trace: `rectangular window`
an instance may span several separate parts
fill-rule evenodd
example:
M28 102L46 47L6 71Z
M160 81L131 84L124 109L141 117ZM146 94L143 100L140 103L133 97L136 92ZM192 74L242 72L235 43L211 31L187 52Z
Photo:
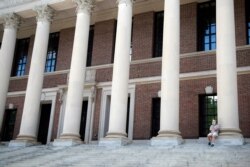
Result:
M163 37L163 28L164 16L164 12L162 11L163 12L159 12L155 13L155 17L154 21L155 19L154 28L154 50L153 57L162 57L162 53Z
M25 70L27 61L28 51L29 46L30 38L27 38L23 39L19 39L17 40L15 53L14 64L12 72L12 76L23 76L25 74Z
M200 3L198 6L198 28L198 51L205 51L212 50L216 49L216 16L215 1L208 1L210 2Z
M247 27L246 29L247 33L246 31L247 35L247 44L250 44L250 4L249 0L245 0L246 5L245 3L246 11L246 25Z
M49 40L48 49L46 61L45 68L45 72L54 72L56 68L56 63L58 51L59 39L59 32L55 32L57 33L51 33L49 37Z
M93 45L94 35L94 26L91 26L89 32L88 47L87 56L87 60L86 64L87 68L89 66L91 66L92 58Z

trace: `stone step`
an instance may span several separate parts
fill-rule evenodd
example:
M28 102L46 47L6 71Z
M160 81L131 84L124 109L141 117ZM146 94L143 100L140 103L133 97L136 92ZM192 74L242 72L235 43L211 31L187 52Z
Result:
M35 146L23 148L10 148L0 144L0 166L11 166L15 167L23 166L27 167L42 166L50 167L67 166L108 167L129 167L133 166L144 167L162 167L160 166L169 167L173 166L190 167L201 167L215 166L222 167L248 167L250 163L250 144L248 143L242 146L217 146L213 148L201 143L188 142L180 146L158 147L153 147L147 144L139 144L137 143L122 147L102 147L95 145L80 145L72 147Z

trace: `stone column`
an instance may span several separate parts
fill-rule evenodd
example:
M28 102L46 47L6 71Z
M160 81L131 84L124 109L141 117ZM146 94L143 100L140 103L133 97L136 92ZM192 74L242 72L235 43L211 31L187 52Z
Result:
M18 145L26 146L36 144L37 138L37 132L39 123L41 94L43 82L43 78L46 59L49 36L50 30L50 24L53 14L53 10L45 5L43 6L39 6L34 9L37 13L37 25L34 44L32 56L31 64L25 98L24 106L21 123L20 131L17 139L11 142L9 146L20 146Z
M80 123L82 110L83 92L85 76L86 66L87 52L89 32L90 20L90 14L93 7L93 0L74 0L77 4L77 18L76 23L74 40L72 58L69 78L68 91L66 99L66 107L63 126L63 131L59 138L52 144L55 146L70 146L82 143L79 133L80 129Z
M11 72L13 59L14 55L16 40L17 29L20 23L20 17L15 14L12 13L4 15L4 31L0 53L0 103L0 137L1 135L2 126L4 113L5 112L6 98L8 90L9 83Z
M163 43L162 69L161 88L161 105L160 124L160 128L159 135L151 140L151 145L177 145L182 143L183 141L179 131L179 80L180 58L180 0L165 0L164 24Z
M115 53L113 71L112 89L111 96L111 102L109 124L109 128L108 133L106 137L100 141L99 145L112 144L123 145L128 143L128 140L126 132L127 103L128 95L129 67L130 69L130 49L131 39L132 17L132 0L118 0L118 12L117 27L116 38Z
M217 43L217 51L216 55L217 59L217 84L218 106L218 122L221 127L219 141L224 144L233 145L242 145L244 141L241 132L239 128L238 100L237 83L236 58L236 50L235 33L234 0L216 0L216 11Z

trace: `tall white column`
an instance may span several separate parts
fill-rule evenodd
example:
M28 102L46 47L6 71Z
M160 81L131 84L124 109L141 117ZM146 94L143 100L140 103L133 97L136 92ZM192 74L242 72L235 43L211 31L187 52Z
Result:
M3 36L1 49L0 54L0 81L0 137L2 128L3 118L5 110L7 92L8 92L9 81L11 73L12 64L14 55L16 40L17 29L20 23L20 17L15 14L12 13L4 15L4 32Z
M25 99L24 106L21 123L20 131L16 141L10 142L10 146L13 146L17 142L24 145L31 145L35 143L37 139L37 133L39 122L39 118L40 114L39 114L41 94L43 82L43 78L46 58L47 54L47 50L50 30L50 24L53 14L53 10L45 5L44 6L40 6L34 9L37 13L37 25L34 44L31 63Z
M239 128L238 100L237 82L236 59L236 50L235 33L234 0L216 0L216 11L217 43L217 51L216 55L217 59L217 84L218 106L218 121L221 126L220 137L220 141L225 144L230 144L234 145L243 144L243 138L241 132Z
M114 59L113 74L111 96L111 102L109 124L109 129L106 138L98 143L101 145L107 141L107 137L110 141L114 140L118 142L117 144L120 145L127 144L128 141L126 131L127 106L128 94L129 69L130 67L130 51L131 39L132 17L132 8L133 4L132 0L118 0L118 7L117 30L116 35L115 54Z
M176 145L182 143L182 138L179 131L179 80L180 58L180 0L165 0L164 21L163 44L162 67L161 90L161 103L160 124L160 128L159 135L151 140L151 145L166 145L171 144Z
M80 123L82 110L83 92L85 76L86 66L87 52L89 32L90 20L90 14L93 7L93 0L74 0L77 4L77 18L76 23L74 40L72 57L71 64L67 96L66 101L66 107L63 126L63 131L59 139L56 140L53 145L55 146L60 145L72 145L81 143L81 141L79 133L80 129Z

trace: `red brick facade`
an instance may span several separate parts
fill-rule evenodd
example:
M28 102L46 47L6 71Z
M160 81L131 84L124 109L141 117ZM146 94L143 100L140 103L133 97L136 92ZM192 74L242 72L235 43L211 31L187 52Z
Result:
M161 77L161 58L153 58L154 19L154 11L140 14L134 16L133 23L133 33L132 41L133 47L132 60L130 68L130 79L138 79L152 77ZM186 4L181 6L181 23L180 36L181 40L180 47L181 54L180 65L180 69L181 73L200 72L211 70L216 70L216 56L214 51L208 52L197 52L197 3ZM208 78L203 78L183 80L180 81L180 129L181 133L184 138L199 138L199 95L205 94L204 89L207 85L212 85L216 94L216 77L210 77ZM112 81L112 65L107 64L112 64L114 51L115 28L116 20L109 20L95 23L94 28L94 38L92 60L92 68L96 70L96 75L95 82L98 84ZM145 83L136 83L134 114L133 139L151 139L152 98L158 97L157 93L160 89L160 82L152 83L143 82ZM246 45L246 34L245 11L244 0L235 0L236 32L236 43L239 47L237 51L237 67L250 67L250 47ZM250 71L245 74L238 74L238 81L239 105L240 127L245 137L250 137ZM74 28L60 30L60 37L56 71L68 70L70 66L74 36ZM97 90L95 100L95 106L93 124L92 139L97 140L99 131L101 105L102 91L101 85ZM61 74L45 75L43 88L55 88L61 85L67 85L67 72ZM8 97L6 104L13 103L18 110L15 124L14 139L19 131L24 100L24 96ZM10 81L9 92L25 91L27 83L27 78L15 79ZM52 139L55 139L57 135L61 105L57 96L55 112L52 135ZM32 52L34 36L32 36L30 42L28 61L25 74L28 74ZM107 67L100 66L107 65Z
M116 21L114 20L109 20L111 21L107 21L96 23L94 27L94 38L93 47L92 60L92 64L93 66L96 65L111 64L113 60L114 49L115 29L116 25Z
M133 22L132 41L132 49L133 47L132 54L132 60L136 60L152 58L153 52L153 42L154 26L153 28L154 22L154 12L148 12L150 13L145 13L137 15L134 16Z

